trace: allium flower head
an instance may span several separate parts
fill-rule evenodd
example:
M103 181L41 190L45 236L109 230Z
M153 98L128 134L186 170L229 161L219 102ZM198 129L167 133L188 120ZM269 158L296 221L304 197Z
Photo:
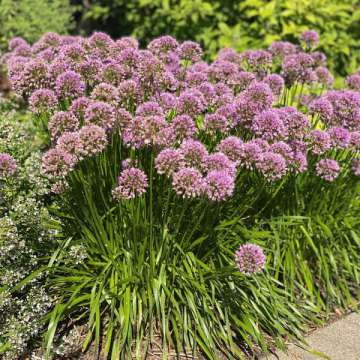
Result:
M48 65L45 61L35 58L25 62L20 60L18 56L14 59L9 59L12 60L8 64L10 68L9 71L9 75L12 87L18 95L28 97L31 93L37 89L44 88L48 88L49 84Z
M172 174L176 172L181 168L185 167L185 163L183 155L178 149L163 149L158 155L155 160L155 168L159 174L164 174L167 176L172 176Z
M160 138L164 135L161 131L169 127L168 124L163 116L153 115L151 116L135 116L131 123L126 127L123 133L123 138L124 142L135 147L135 148L139 148L148 145L159 145Z
M200 142L195 140L189 139L188 139L184 141L183 142L180 147L180 150L184 157L187 166L196 168L201 169L204 167L204 163L206 156L207 158L208 153L204 145Z
M172 110L176 107L177 101L176 96L169 92L164 92L160 94L158 98L158 102L164 112L167 112Z
M205 193L208 198L213 201L223 201L230 197L234 193L235 184L234 177L226 171L222 170L213 170L215 171L210 171L207 175L205 179L206 184L205 187Z
M110 84L105 83L101 83L97 85L96 85L93 90L91 94L91 99L102 102L108 103L113 105L116 106L119 100L118 93L118 91L116 87Z
M186 167L181 169L174 174L173 177L172 185L176 193L180 196L184 198L193 198L201 196L203 193L205 185L205 182L201 174L197 169L191 168Z
M195 62L200 61L203 54L203 52L199 44L196 43L192 41L186 41L182 43L178 49L178 51L179 55L182 60L186 60L194 63Z
M258 169L268 181L275 181L281 179L285 175L287 170L286 161L280 154L270 151L263 153L260 160L256 165Z
M240 54L237 51L232 48L222 48L224 49L220 49L217 55L217 59L222 60L224 60L232 62L236 64L240 64L241 60Z
M85 91L85 83L81 80L81 76L77 73L73 71L67 71L58 76L56 80L56 86L55 84L56 93L59 98L69 98L71 99L79 97L83 95Z
M120 175L118 179L118 186L113 190L112 194L115 200L126 200L133 199L144 194L148 185L147 181L148 181L147 177L143 170L133 167L122 170Z
M320 130L315 130L311 131L308 137L310 148L311 151L315 154L322 154L331 149L331 140L330 136L327 132Z
M269 52L265 50L246 50L240 55L243 60L247 66L250 70L255 72L258 76L263 77L268 71L271 67L272 63L272 54Z
M238 66L235 64L229 61L223 60L217 60L211 64L207 72L208 77L211 82L216 82L220 81L229 84L234 83L238 70Z
M56 79L62 74L65 72L70 70L70 65L62 59L58 59L58 58L48 65L48 77L50 78L51 82L52 83L56 83Z
M103 151L107 144L107 140L106 133L104 129L96 125L90 125L80 128L79 135L82 145L83 156L90 156L95 155Z
M229 174L233 176L236 172L236 164L229 159L226 155L220 152L216 152L218 153L213 153L208 155L205 159L204 165L207 172L215 171L225 171Z
M58 102L57 98L52 90L48 89L40 89L33 92L29 99L29 102L31 110L36 114L47 114L51 113L56 110L57 106L58 106Z
M266 140L278 140L286 138L287 134L287 131L285 126L279 115L278 111L274 110L268 110L262 112L255 116L252 126L252 129L256 135L260 136Z
M270 145L269 149L270 151L281 155L286 161L288 163L292 160L293 152L291 146L284 142L282 141L278 141L280 142L276 142Z
M12 51L18 47L21 46L28 45L28 43L23 38L19 37L13 37L9 42L9 50Z
M133 119L132 115L126 110L122 108L120 108L116 110L116 125L122 132L125 128L129 127Z
M268 142L268 141L265 140L261 138L254 138L247 143L248 144L255 144L259 146L262 152L265 152L270 150L270 146Z
M145 102L140 105L139 106L136 111L136 116L164 116L164 113L162 109L158 103L154 101L148 101L146 102Z
M321 119L326 122L329 122L333 115L333 107L330 101L329 102L326 98L320 97L310 102L309 109L310 114L318 114Z
M77 66L77 70L86 83L92 86L93 86L98 83L101 82L101 77L102 73L103 65L101 61L95 58L88 58Z
M112 60L107 63L102 66L101 81L110 84L114 86L118 86L126 77L126 69L122 66L113 60Z
M126 108L130 105L135 104L137 103L139 96L139 95L140 90L137 83L133 80L125 80L119 84L118 89L119 101L122 106Z
M256 76L251 72L243 71L239 71L241 72L237 72L236 77L234 83L239 89L239 91L242 91L246 89L256 78Z
M351 132L350 137L350 145L353 149L358 150L360 150L360 131L353 131L355 132Z
M84 152L84 150L83 145L78 132L66 132L58 138L56 147L60 150L70 154L74 156L79 160L80 160Z
M343 149L347 148L349 146L351 138L350 132L346 129L341 127L334 127L328 130L329 134L334 148Z
M241 155L243 151L243 143L241 139L237 137L233 136L229 136L221 141L217 147L217 150L223 153L232 161L236 163L240 160Z
M292 153L292 157L289 165L291 170L295 172L296 173L301 173L307 170L308 166L308 164L306 154L300 151L295 151Z
M358 74L354 74L347 77L346 81L350 89L352 89L360 92L360 73L356 73Z
M310 55L306 53L299 53L295 54L289 55L284 58L282 65L282 74L287 84L292 84L297 81L304 83L312 82L314 79L313 73L313 69L314 61Z
M78 119L83 120L85 116L85 113L87 109L91 103L91 101L89 98L85 97L79 97L73 101L70 107L70 110Z
M333 76L327 68L323 66L320 66L315 69L315 73L317 78L317 81L325 86L330 86L332 85L334 81L334 77Z
M336 90L328 91L323 97L328 100L332 104L333 110L333 115L329 122L333 125L341 126L346 128L350 130L360 130L360 93L354 91L348 90Z
M224 83L220 82L214 84L215 95L215 99L213 101L214 107L217 108L227 105L233 102L234 98L232 90L229 86Z
M302 139L308 131L310 127L310 122L306 115L305 115L293 107L286 106L278 109L278 113L285 126L290 137L296 139Z
M297 50L295 45L289 42L279 41L275 41L270 45L269 50L273 55L281 59L288 55L296 53Z
M96 32L92 34L88 40L88 43L95 55L102 57L107 56L112 45L113 45L113 41L110 36L102 32Z
M0 178L5 178L10 177L14 175L17 169L17 167L15 159L10 155L6 153L0 153Z
M203 83L197 86L196 88L199 92L200 91L204 98L205 102L208 106L216 103L217 97L216 91L214 85L209 82L203 82Z
M61 149L57 148L49 149L43 156L42 161L42 170L44 174L53 179L62 178L68 175L69 172L72 171L74 166L76 162L76 158L72 155Z
M129 48L132 49L137 49L139 48L139 44L137 40L135 38L127 36L128 37L123 37L119 39L118 39L112 44L111 45L110 49L112 54L115 55L124 50Z
M73 67L74 67L85 60L86 58L86 53L84 48L78 43L73 43L71 44L67 44L62 46L60 50L61 55L60 58L64 60L66 62Z
M313 30L307 30L303 32L302 32L300 36L300 39L305 42L305 43L308 47L312 47L318 44L319 40L319 36L317 32Z
M161 148L166 148L173 147L176 143L176 136L172 127L168 125L166 126L165 126L161 129L156 137L155 143L154 144Z
M310 54L314 62L314 66L326 66L327 62L327 58L326 56L323 52L317 51L312 51Z
M170 52L175 52L179 45L176 39L168 35L166 35L155 39L150 42L147 47L152 53L160 58L162 58Z
M69 187L69 185L67 181L63 179L61 179L57 181L51 186L51 192L58 195L63 194Z
M61 43L61 37L59 34L52 32L47 32L35 43L33 45L33 49L35 53L37 53L49 47L54 47L54 48L58 47Z
M195 116L200 114L204 109L204 105L205 101L203 96L201 92L196 90L184 90L186 91L182 92L178 98L177 103L177 110L179 114L186 114L191 116Z
M280 96L283 90L284 86L284 80L280 75L276 74L269 74L263 79L264 83L268 84L271 89L274 96Z
M240 155L240 166L244 167L247 169L253 169L256 163L260 161L262 157L263 152L260 146L256 143L252 141L246 143L244 143L242 149L242 151Z
M79 122L78 120L72 112L68 111L59 111L54 114L49 121L48 126L48 128L51 134L52 139L56 139L57 138L65 132L70 131L74 131L78 130L79 126Z
M270 108L272 104L273 100L273 96L272 92L270 88L267 83L253 81L244 92L240 95L242 100L251 108L254 108L254 112L260 112Z
M26 44L24 44L16 47L13 52L14 55L19 56L30 57L32 54L32 49L30 45Z
M171 124L173 130L176 136L177 140L181 142L186 139L188 138L192 138L195 134L197 129L195 124L192 118L188 115L179 115L174 117Z
M229 124L226 117L218 113L210 113L212 114L207 114L206 113L204 122L205 130L209 133L213 134L218 132L221 133L226 133L229 128Z
M323 179L330 182L334 181L338 176L340 172L340 167L337 161L332 159L322 159L317 163L316 168L316 174Z
M265 265L266 258L264 253L262 249L258 246L253 244L245 244L240 246L240 247L235 253L235 261L238 267L240 272L246 275L252 275L258 273L262 271Z
M104 128L106 130L112 129L116 121L115 111L114 107L107 103L100 101L96 101L98 102L91 103L85 112L85 117L84 117L86 125L97 125Z
M203 72L187 71L185 77L186 84L190 87L194 87L199 86L204 83L208 81L208 74L207 72ZM213 74L213 68L209 69L211 70L210 76L214 75Z

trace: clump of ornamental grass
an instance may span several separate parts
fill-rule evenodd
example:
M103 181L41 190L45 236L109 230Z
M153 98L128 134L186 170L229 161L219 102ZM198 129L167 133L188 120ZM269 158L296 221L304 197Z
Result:
M265 255L273 247L264 240L252 245L237 233L245 218L251 225L257 218L270 219L275 216L345 216L351 209L358 184L357 160L359 155L360 93L354 88L355 80L349 79L350 89L331 90L333 77L326 67L326 57L316 50L318 38L315 32L306 32L300 37L304 48L284 42L273 43L268 50L253 50L237 53L231 49L223 49L212 63L202 62L202 48L191 40L180 43L169 35L154 40L141 50L134 38L111 39L107 34L95 33L89 38L45 34L24 57L15 48L6 55L10 78L14 91L28 101L36 122L46 133L52 147L43 156L42 171L52 184L52 191L59 199L61 217L69 237L56 254L56 261L52 261L51 290L59 299L48 317L49 325L46 340L48 356L59 324L70 319L87 320L88 335L83 345L84 351L93 340L113 359L145 356L155 338L161 337L163 355L202 352L208 359L216 359L221 351L227 358L242 358L242 343L252 348L256 343L265 351L267 335L299 335L299 330L316 306L303 307L304 315L300 314L281 284L289 267L266 266ZM67 261L66 252L69 245L82 246L86 254L73 264Z

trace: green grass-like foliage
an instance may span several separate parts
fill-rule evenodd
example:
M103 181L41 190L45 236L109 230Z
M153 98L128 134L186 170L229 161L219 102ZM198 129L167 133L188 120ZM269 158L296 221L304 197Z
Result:
M221 352L228 358L241 358L245 344L251 349L256 344L266 351L268 335L279 338L286 335L300 338L305 324L313 321L320 310L331 310L333 305L344 306L351 304L355 292L359 269L357 203L352 205L351 197L358 192L355 181L352 192L346 179L328 185L307 174L295 180L289 177L276 188L267 185L258 177L241 178L243 185L231 201L220 204L212 204L204 200L184 200L176 196L164 177L157 175L153 168L153 154L145 149L138 158L149 171L150 186L146 196L117 204L112 201L109 195L120 170L120 159L128 156L127 150L115 135L106 152L81 163L78 169L70 175L71 188L61 203L67 231L72 237L71 243L85 243L88 257L82 266L62 264L61 256L66 258L66 248L62 249L54 266L55 275L50 282L51 290L61 295L59 302L50 315L47 342L49 352L60 321L71 318L88 323L89 333L83 347L87 348L93 341L114 359L145 356L156 339L160 339L165 359L168 354L195 353L199 350L209 359L218 359ZM234 266L234 252L240 244L248 241L263 246L269 258L267 272L252 278L239 273Z

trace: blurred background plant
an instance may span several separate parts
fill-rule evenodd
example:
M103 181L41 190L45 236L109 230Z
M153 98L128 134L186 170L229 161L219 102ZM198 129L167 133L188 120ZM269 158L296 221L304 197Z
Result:
M9 39L16 36L20 36L30 42L36 41L44 32L51 31L65 34L73 28L73 15L75 8L71 5L69 0L23 0L19 1L15 0L1 0L0 5L0 21L1 25L0 36L0 42L2 48L6 47Z

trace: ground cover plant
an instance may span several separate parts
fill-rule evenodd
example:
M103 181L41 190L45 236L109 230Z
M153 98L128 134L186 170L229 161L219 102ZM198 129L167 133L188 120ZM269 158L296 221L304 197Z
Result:
M231 49L222 49L212 63L202 61L203 50L193 41L180 42L169 36L156 38L142 50L135 39L126 37L115 41L103 33L94 33L90 38L63 36L49 32L31 46L20 38L12 39L6 61L13 90L29 104L35 125L46 150L42 158L42 172L52 187L48 209L56 219L56 231L61 221L61 239L53 241L59 247L43 260L47 267L46 288L53 300L46 318L48 328L45 338L46 356L56 356L57 336L75 324L84 324L87 333L82 343L84 351L92 345L111 359L142 358L154 351L154 343L160 343L162 357L203 354L208 359L239 358L258 347L268 350L270 336L280 343L285 336L300 337L305 325L313 321L321 310L330 310L334 304L348 307L357 293L359 259L360 73L349 76L345 90L331 90L333 78L327 67L325 55L317 50L319 39L315 31L304 31L297 45L286 42L275 42L266 50L249 50L239 53ZM13 176L11 157L3 152L0 167L7 179Z
M45 227L45 223L50 221L51 217L44 205L44 198L50 190L48 182L41 174L41 154L39 144L36 140L34 126L19 113L14 112L17 108L10 102L1 100L0 107L0 234L0 352L5 354L0 358L9 359L18 359L38 340L38 336L45 328L41 318L50 310L51 300L44 285L44 273L33 277L31 282L24 286L18 286L21 281L34 271L41 265L43 256L48 255L55 250L54 234Z

